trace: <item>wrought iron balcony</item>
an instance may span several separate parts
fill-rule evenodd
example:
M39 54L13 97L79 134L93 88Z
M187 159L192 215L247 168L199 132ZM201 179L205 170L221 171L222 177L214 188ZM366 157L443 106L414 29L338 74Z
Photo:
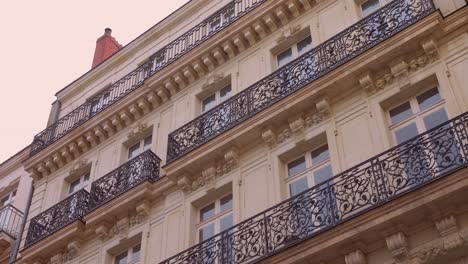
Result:
M162 262L162 264L203 263L252 263L276 253L290 246L301 242L355 217L395 199L406 193L411 192L467 166L468 162L468 112L384 152L344 172L236 225L232 228L194 246Z
M102 177L92 183L90 195L89 210L93 210L146 181L154 183L159 179L160 158L155 155L151 150L148 150L129 161L113 171Z
M19 231L23 216L23 213L12 205L8 205L1 208L0 209L0 232L4 232L5 233L14 239L16 239Z
M148 61L116 82L111 86L92 98L57 121L35 136L31 145L30 157L36 154L58 140L96 115L106 109L138 88L144 83L144 80L156 74L163 68L175 61L236 21L268 0L234 0L226 5L215 13L149 57Z
M83 189L68 197L52 207L34 217L30 221L29 228L25 243L25 247L28 247L52 234L66 226L78 220L81 221L82 218L87 211L89 200L89 193Z
M347 62L400 32L435 11L432 0L395 0L310 51L261 80L214 108L171 133L168 140L168 163L177 159L263 110L328 73Z

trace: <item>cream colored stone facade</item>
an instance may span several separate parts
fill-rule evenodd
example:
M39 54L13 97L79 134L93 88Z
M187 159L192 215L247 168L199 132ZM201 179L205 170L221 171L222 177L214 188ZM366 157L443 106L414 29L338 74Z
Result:
M201 115L204 99L230 83L233 96L278 69L277 56L290 46L299 51L298 43L310 34L313 48L337 35L340 31L363 19L360 0L268 0L224 30L205 40L202 44L147 79L142 86L27 160L24 166L34 180L35 189L28 220L69 197L71 186L77 181L89 192L92 183L127 162L130 148L152 135L150 148L161 160L161 178L155 182L146 181L87 213L82 218L58 229L32 245L23 246L30 228L26 224L19 263L93 263L112 264L120 254L139 252L139 263L159 263L200 242L200 210L213 203L216 214L222 214L222 199L232 193L232 206L226 214L232 213L233 224L237 224L290 197L288 163L326 144L329 152L329 160L334 176L398 144L389 115L389 110L436 86L443 100L438 105L446 110L449 119L468 111L468 8L465 0L434 0L435 6L441 11L433 13L301 89L175 160L167 162L168 134ZM466 169L461 169L442 179L406 194L310 238L258 261L265 263L466 263L468 255L468 180ZM129 44L115 55L58 93L62 106L59 117L63 117L102 89L115 82L140 65L152 54L229 2L221 1L194 0ZM382 6L392 1L380 0ZM194 258L190 263L204 263ZM215 221L217 232L221 224Z
M0 263L7 263L14 247L16 240L19 236L24 214L26 210L29 197L32 180L24 169L23 163L27 158L29 154L29 147L27 147L0 165Z

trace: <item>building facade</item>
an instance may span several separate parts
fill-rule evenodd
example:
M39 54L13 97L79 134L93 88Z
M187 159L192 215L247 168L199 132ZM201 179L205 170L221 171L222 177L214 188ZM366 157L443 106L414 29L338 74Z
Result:
M24 169L23 162L29 157L30 149L27 147L16 154L0 165L0 263L8 263L11 255L19 245L25 214L27 210L31 192L32 180Z
M244 0L224 1L193 0L122 48L115 40L116 53L102 62L93 62L93 69L57 93L47 128L35 136L23 166L33 180L34 190L17 263L60 263L164 263L344 263L348 264L383 263L468 263L468 177L465 171L468 160L468 9L466 0Z

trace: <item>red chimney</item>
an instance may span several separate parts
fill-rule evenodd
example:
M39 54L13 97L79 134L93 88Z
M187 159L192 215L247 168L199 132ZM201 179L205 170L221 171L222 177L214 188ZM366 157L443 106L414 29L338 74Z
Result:
M93 60L92 67L93 68L111 56L116 52L122 48L122 45L117 42L114 37L111 36L112 31L110 28L106 28L105 31L104 35L98 38L96 42L96 47Z

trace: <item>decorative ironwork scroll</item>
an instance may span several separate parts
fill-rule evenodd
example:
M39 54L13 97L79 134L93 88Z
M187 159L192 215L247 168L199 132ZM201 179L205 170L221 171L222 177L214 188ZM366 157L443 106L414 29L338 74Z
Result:
M276 253L290 246L301 242L337 225L395 199L406 193L411 192L467 166L468 162L468 112L390 149L327 180L249 219L162 262L162 264L188 264L198 263L209 264L221 263L225 264L244 263L252 263Z
M146 181L154 182L159 179L160 158L159 158L150 150L148 150L102 177L92 183L91 187L89 209L92 210L106 203L133 188Z
M138 88L144 83L144 80L154 75L171 63L175 61L236 21L268 0L234 0L223 7L215 13L190 30L179 37L149 57L148 61L143 64L98 94L67 114L35 136L31 145L31 149L30 156L35 155L96 115L106 109Z
M381 8L381 9L365 18L288 64L202 115L169 134L168 151L168 163L182 156L254 115L312 82L401 31L436 10L431 0L395 0Z
M25 247L28 247L52 234L66 226L78 220L81 220L87 211L89 199L89 194L86 190L82 189L53 206L45 211L34 217L30 221L29 228L25 243Z
M4 232L10 236L14 239L16 239L19 231L23 216L23 213L12 205L7 205L1 208L0 209L0 232Z

